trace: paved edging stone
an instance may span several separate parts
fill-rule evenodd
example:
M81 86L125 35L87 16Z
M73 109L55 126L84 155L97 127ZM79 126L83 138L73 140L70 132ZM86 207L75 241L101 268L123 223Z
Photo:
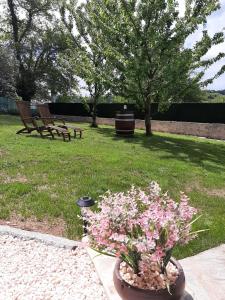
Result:
M72 249L74 246L78 246L80 243L79 241L75 241L71 240L61 237L54 236L49 234L45 234L37 232L23 230L5 225L0 225L0 235L9 235L27 240L36 240L45 244L54 246L58 248Z
M210 249L191 257L180 260L181 265L183 267L186 279L186 292L182 299L183 300L225 300L225 276L224 272L225 268L225 243L215 248ZM99 254L88 247L87 251L95 266L96 270L105 289L107 295L110 300L122 300L115 290L112 278L116 258L109 257L104 255L97 255Z

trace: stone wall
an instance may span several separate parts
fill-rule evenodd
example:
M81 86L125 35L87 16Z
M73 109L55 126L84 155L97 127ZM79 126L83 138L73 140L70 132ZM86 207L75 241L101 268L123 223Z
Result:
M171 133L189 135L204 137L215 139L225 140L225 124L211 123L202 123L184 122L166 121L162 121L152 120L152 130L154 131ZM69 121L84 122L91 123L91 117L66 116L62 116ZM98 118L98 124L114 126L115 120L111 118ZM145 129L145 125L143 120L136 120L136 125L135 123L136 128L141 129Z
M197 136L210 138L214 139L218 139L225 140L225 124L213 123L201 123L185 122L163 121L152 121L152 125L153 131L166 132L180 134Z

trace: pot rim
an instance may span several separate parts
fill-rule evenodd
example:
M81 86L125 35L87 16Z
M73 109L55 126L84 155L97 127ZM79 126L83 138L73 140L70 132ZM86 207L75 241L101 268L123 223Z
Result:
M168 292L167 288L163 289L156 290L144 289L139 288L131 285L122 278L120 274L120 264L122 263L122 259L118 258L120 259L117 259L114 271L116 276L120 280L122 284L129 288L134 290L135 291L143 292L144 293L148 292L150 294L163 294L166 292ZM182 276L185 280L185 278L183 269L181 265L176 259L172 258L171 257L170 262L175 265L178 270L178 275L176 281L171 286L170 284L170 289L174 289L175 288L177 283Z

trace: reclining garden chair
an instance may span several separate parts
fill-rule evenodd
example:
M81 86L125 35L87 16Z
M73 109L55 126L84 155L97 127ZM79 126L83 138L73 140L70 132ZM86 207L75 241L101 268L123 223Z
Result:
M69 130L67 129L72 129L74 133L74 139L76 136L78 131L80 138L82 137L83 129L65 123L65 119L64 121L63 119L54 117L50 112L48 104L38 104L37 107L38 112L45 125L47 125L52 124L53 126L58 125L56 126ZM60 122L63 124L55 124L55 122Z
M64 140L65 141L67 137L70 141L70 133L67 129L55 126L46 126L41 118L32 117L32 115L30 107L30 103L26 101L16 101L16 104L20 114L21 120L25 127L16 132L18 133L16 134L25 133L30 133L35 130L42 136L40 137L51 136L54 140L54 136L53 132L56 131L56 132L59 136L62 135ZM42 120L42 125L38 125L38 120ZM46 132L47 134L44 133Z

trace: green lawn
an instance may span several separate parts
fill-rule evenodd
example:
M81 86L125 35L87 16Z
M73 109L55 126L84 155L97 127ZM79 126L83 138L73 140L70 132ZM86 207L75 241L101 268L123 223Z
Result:
M84 195L89 195L97 199L99 195L109 189L113 191L123 191L129 188L132 183L145 188L152 179L158 181L164 190L168 190L176 198L179 194L179 190L186 191L191 198L191 204L198 208L203 216L195 226L197 228L209 228L210 230L200 235L199 239L192 242L184 248L177 250L175 254L178 258L188 256L225 242L225 142L222 142L171 134L156 134L150 138L145 137L143 131L137 131L134 138L125 139L116 137L112 127L103 126L98 129L92 129L82 124L86 129L83 139L76 139L69 143L64 142L60 139L55 140L43 139L35 135L16 135L15 132L22 127L18 117L0 115L0 219L9 219L11 215L15 214L25 219L34 216L39 220L46 220L50 222L63 219L66 225L65 236L76 239L80 237L82 229L77 217L78 211L75 205L75 200Z

